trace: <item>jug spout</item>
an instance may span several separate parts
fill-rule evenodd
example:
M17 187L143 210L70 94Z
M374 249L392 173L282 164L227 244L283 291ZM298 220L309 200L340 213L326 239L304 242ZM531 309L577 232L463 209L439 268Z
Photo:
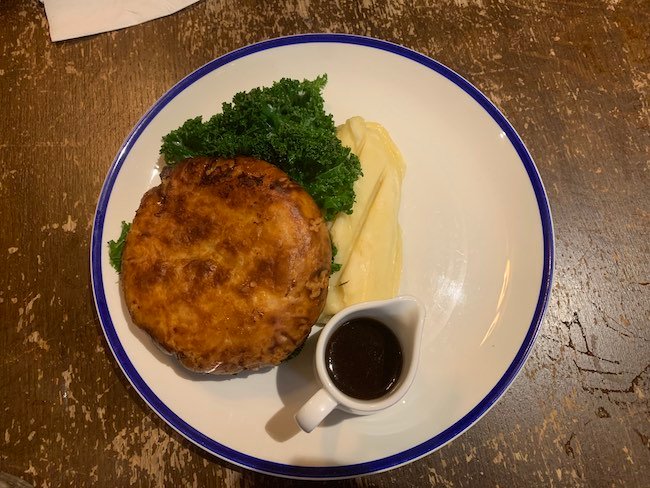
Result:
M359 310L353 314L355 317L364 316L380 321L390 328L397 337L402 348L404 369L403 374L403 381L411 383L419 360L420 347L425 321L425 308L419 300L413 296L403 295L392 299L361 304ZM347 317L347 321L353 317Z
M407 359L414 353L419 350L419 345L424 327L425 309L421 302L415 297L407 295L402 295L391 299L362 303L352 306L333 317L332 321L340 322L360 317L371 318L383 323L393 331L399 340L405 357L405 363L408 363Z

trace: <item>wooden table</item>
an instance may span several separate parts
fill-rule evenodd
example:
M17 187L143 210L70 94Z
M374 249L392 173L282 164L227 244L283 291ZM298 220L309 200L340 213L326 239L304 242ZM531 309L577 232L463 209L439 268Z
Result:
M0 253L4 253L0 285L0 470L22 477L35 486L294 486L293 482L244 471L205 454L168 427L140 399L126 381L106 345L91 298L88 258L91 223L102 181L124 137L149 106L184 75L219 55L253 42L293 33L338 31L380 37L423 52L458 71L491 98L515 126L533 155L549 193L556 233L556 271L550 307L530 359L504 398L471 430L442 449L414 463L386 473L340 482L340 486L533 486L648 487L650 482L650 261L649 257L650 199L649 171L650 5L646 0L509 1L483 0L333 2L329 1L230 2L206 0L172 16L116 32L52 44L42 5L35 0L3 0L0 10Z

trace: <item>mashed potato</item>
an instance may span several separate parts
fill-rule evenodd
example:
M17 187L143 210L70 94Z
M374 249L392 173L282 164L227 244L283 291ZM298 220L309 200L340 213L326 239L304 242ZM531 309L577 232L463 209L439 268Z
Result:
M355 182L356 201L351 215L341 214L335 220L330 229L332 240L338 251L334 261L341 264L341 269L330 277L328 295L323 316L328 317L346 307L360 302L390 298L398 294L402 264L402 240L398 217L401 194L401 186L405 170L403 158L387 132L380 124L365 121L362 117L354 117L338 128L337 135L344 145L349 147L360 159L364 176Z

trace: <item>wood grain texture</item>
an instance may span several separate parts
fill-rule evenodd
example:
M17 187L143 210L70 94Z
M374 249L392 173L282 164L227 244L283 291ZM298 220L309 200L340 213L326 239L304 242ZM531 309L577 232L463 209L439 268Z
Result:
M343 32L375 36L416 49L455 69L490 97L519 131L537 164L549 194L557 238L556 276L550 307L530 359L504 398L471 430L439 451L404 467L378 475L328 484L348 487L429 486L537 486L646 487L650 478L650 255L648 232L650 225L650 51L650 4L645 0L511 1L507 0L351 1L283 0L276 2L205 0L170 17L115 32L51 44L42 5L35 0L4 0L0 6L0 261L0 470L20 476L37 486L297 486L301 484L244 471L205 454L164 424L129 386L106 345L92 303L88 265L90 229L101 184L120 144L147 108L180 78L213 58L246 44L282 35L309 32Z

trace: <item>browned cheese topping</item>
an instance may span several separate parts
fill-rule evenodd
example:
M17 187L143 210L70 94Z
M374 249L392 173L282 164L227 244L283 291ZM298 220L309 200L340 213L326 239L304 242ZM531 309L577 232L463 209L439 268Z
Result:
M162 183L144 195L127 238L122 260L122 282L127 306L135 324L149 333L163 348L176 355L183 365L191 370L226 374L278 364L303 343L323 308L326 299L331 258L331 247L327 228L320 211L310 196L277 167L263 161L246 157L230 159L194 158L166 168L161 175Z

